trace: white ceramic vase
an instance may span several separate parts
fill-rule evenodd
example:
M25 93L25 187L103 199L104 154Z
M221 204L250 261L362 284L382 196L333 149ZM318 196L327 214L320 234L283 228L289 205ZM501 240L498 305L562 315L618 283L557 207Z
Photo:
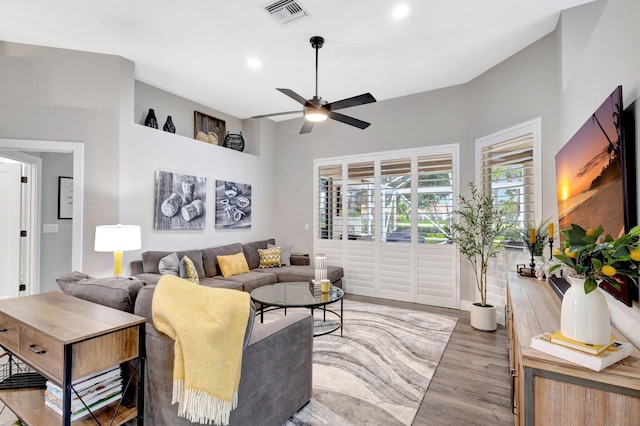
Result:
M538 279L539 280L543 280L545 275L544 266L545 261L544 256L534 256L535 270L535 275Z
M561 330L562 334L571 339L590 344L601 345L609 343L611 334L610 315L606 299L598 287L587 295L584 290L584 285L585 279L581 278L575 278L570 276L566 278L572 286L566 292L562 301L561 314Z
M483 306L479 303L475 303L471 305L470 316L470 325L474 328L479 330L488 331L495 331L497 328L496 309L495 306L489 305Z

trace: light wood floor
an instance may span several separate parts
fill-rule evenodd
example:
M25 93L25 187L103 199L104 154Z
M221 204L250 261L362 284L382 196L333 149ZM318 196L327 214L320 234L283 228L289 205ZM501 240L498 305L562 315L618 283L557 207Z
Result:
M508 357L506 346L506 329L500 326L496 332L485 332L472 329L469 322L469 312L409 303L346 294L344 298L445 315L458 318L458 322L414 421L413 426L474 425L514 425L513 416L511 412L511 380L507 377Z

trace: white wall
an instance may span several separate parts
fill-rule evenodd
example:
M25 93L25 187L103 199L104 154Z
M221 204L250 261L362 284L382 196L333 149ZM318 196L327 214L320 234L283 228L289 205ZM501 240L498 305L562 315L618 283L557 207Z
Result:
M273 180L273 164L268 156L264 158L201 142L194 139L167 133L130 122L126 129L121 148L121 164L120 221L124 224L139 224L142 229L142 250L138 252L125 252L125 264L139 257L143 250L176 250L211 247L236 242L246 242L274 237L272 224L275 220ZM157 170L169 171L206 178L207 184L205 207L206 223L204 230L153 230L155 174ZM252 201L251 228L238 230L215 230L215 180L226 180L252 185Z
M135 81L135 90L122 96L122 110L133 111L130 115L122 114L120 148L120 223L141 225L142 235L142 250L124 253L125 272L130 261L141 257L141 253L147 250L176 250L211 247L236 242L247 242L274 237L273 224L276 220L274 196L276 191L273 185L276 150L273 145L273 124L269 122L244 122L228 115L151 86ZM205 206L206 222L204 230L153 230L155 175L158 170L174 172L206 178L207 184ZM216 180L232 181L252 185L252 205L251 228L238 230L215 230L215 184ZM245 141L245 150L241 152L193 140L193 114L195 109L226 121L227 128L232 134L242 131ZM149 108L154 108L160 129L149 128L137 123L143 123ZM176 134L164 132L161 128L167 115L171 115L177 130ZM105 256L105 264L110 264L110 259ZM263 152L260 156L253 154Z
M625 0L599 0L597 5L589 7L578 7L563 13L561 30L562 40L564 88L558 102L560 116L558 137L548 141L549 149L555 154L618 85L623 85L623 104L625 108L637 100L640 95L640 56L637 49L640 44L640 27L638 23L640 16L640 2ZM631 309L608 297L613 322L637 345L640 345L640 310L637 305ZM589 34L584 34L585 29L581 24L584 20L596 23ZM640 155L639 142L640 132L636 132L636 153ZM640 165L640 156L635 161ZM640 122L636 115L636 123Z

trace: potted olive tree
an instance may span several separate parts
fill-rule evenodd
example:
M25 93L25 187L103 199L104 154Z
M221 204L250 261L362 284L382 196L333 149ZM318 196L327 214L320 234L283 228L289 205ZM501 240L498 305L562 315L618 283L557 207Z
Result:
M495 257L504 247L502 238L508 227L506 219L506 213L495 205L493 197L480 191L473 182L469 182L471 197L459 196L459 209L453 211L455 219L452 228L452 242L456 244L460 253L469 260L473 268L476 284L481 300L472 305L470 314L471 326L477 329L489 331L497 330L496 307L487 304L487 272L490 259Z

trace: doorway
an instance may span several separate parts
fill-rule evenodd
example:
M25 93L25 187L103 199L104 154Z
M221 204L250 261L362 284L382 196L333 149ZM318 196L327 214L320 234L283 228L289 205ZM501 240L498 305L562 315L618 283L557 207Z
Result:
M72 210L71 237L71 270L82 270L82 240L83 218L82 206L83 200L83 176L84 148L82 143L69 142L24 140L0 139L0 156L7 156L12 152L20 151L16 154L22 153L26 156L17 160L23 162L25 157L33 157L25 153L67 153L71 154L73 166L73 185L74 201ZM31 254L36 271L40 268L40 259L38 255L41 241L39 237L42 231L41 221L37 219L35 224L33 233L36 237ZM37 272L33 278L33 284L27 294L40 293L41 287Z

